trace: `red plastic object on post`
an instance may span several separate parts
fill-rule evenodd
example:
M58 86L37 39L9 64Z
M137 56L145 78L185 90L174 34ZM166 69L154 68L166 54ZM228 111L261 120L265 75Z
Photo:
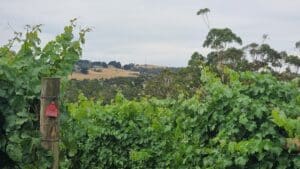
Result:
M55 106L55 102L51 102L46 108L46 109L45 113L46 111L46 116L49 117L57 117L58 115L58 109L56 105Z

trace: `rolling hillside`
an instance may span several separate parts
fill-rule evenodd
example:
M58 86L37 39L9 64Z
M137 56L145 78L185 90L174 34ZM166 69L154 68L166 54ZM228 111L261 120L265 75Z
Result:
M73 72L69 77L69 79L83 80L86 79L92 80L93 79L107 79L119 77L135 77L139 76L139 72L133 71L128 70L120 69L110 67L108 68L103 68L95 70L91 69L88 72L88 74L84 74L79 72Z

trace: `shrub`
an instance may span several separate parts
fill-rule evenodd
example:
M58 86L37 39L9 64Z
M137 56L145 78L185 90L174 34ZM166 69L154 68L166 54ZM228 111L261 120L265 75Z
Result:
M69 104L68 109L71 117L64 124L62 132L63 142L67 156L64 164L70 168L80 167L85 168L208 168L214 169L233 168L264 168L268 169L279 168L300 168L299 155L291 149L284 147L289 133L272 120L272 111L276 109L284 112L287 117L294 118L300 115L300 93L296 83L278 81L272 75L247 72L238 73L225 69L226 83L224 83L206 68L201 71L202 88L199 88L192 98L187 99L181 95L178 99L168 99L160 100L152 98L135 101L126 100L122 95L118 94L113 103L103 106L101 102L91 101L81 95L78 102Z

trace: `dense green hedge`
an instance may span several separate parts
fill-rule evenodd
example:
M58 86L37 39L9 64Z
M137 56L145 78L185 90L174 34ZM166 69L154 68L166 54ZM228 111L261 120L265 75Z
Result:
M289 136L288 131L278 125L278 121L272 117L272 111L284 113L290 118L297 118L300 114L300 93L296 82L280 82L270 75L249 72L239 73L224 69L224 83L207 69L203 69L201 77L201 81L204 86L198 90L192 98L186 100L182 95L177 99L158 100L154 99L143 99L139 101L128 101L122 95L118 94L113 103L106 105L96 101L90 101L80 94L79 101L68 105L69 117L63 117L62 135L65 158L62 166L66 168L112 168L206 168L217 169L230 168L234 169L243 168L300 168L300 156L295 150L285 148L286 140ZM300 137L295 132L294 137Z

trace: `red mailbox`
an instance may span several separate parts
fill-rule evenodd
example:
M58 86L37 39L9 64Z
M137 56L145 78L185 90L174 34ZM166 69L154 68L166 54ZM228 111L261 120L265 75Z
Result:
M57 117L59 112L57 107L54 101L53 101L46 107L46 111L45 112L47 117Z

